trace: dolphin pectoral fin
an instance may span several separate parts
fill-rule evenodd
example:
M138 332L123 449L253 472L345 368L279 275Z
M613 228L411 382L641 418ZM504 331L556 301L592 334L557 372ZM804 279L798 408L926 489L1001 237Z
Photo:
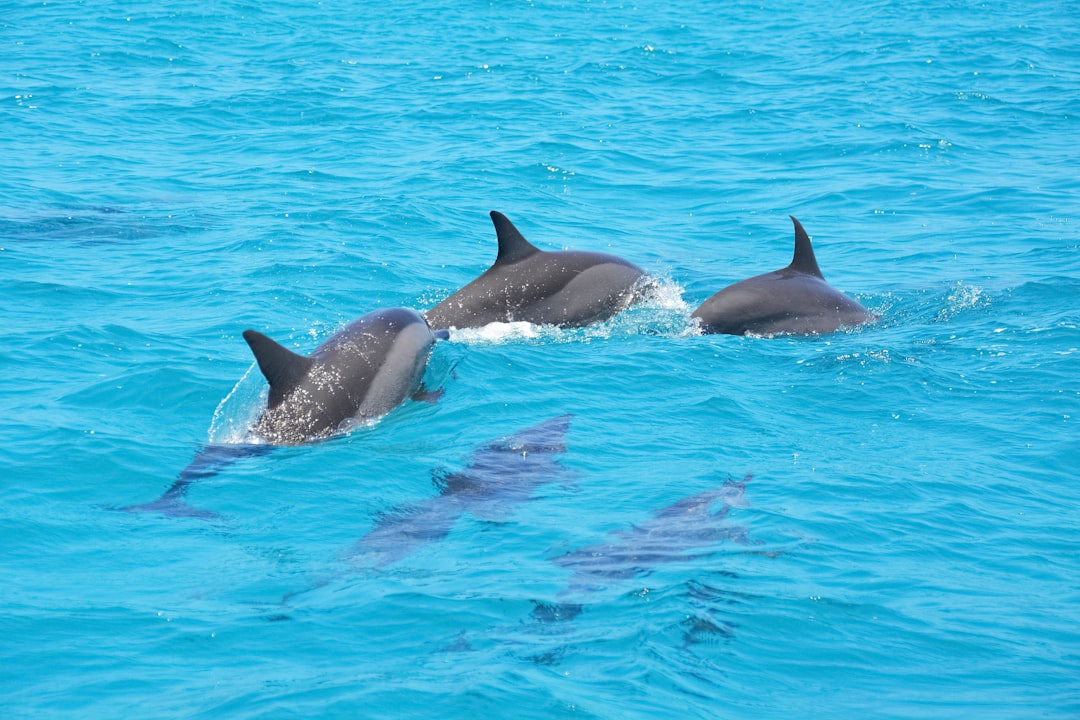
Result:
M499 250L495 266L515 263L541 251L526 240L504 214L491 210L490 215L495 227L498 239Z
M250 329L243 332L243 337L250 347L263 374L270 386L268 407L275 407L288 392L296 386L309 372L313 363L312 359L293 352L262 333Z

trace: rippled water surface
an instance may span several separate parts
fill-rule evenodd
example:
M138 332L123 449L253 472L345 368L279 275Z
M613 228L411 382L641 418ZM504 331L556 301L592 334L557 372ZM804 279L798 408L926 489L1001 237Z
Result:
M1073 717L1080 713L1080 562L1077 558L1080 442L1080 180L1080 36L1073 2L838 3L538 2L447 3L20 3L0 12L0 273L5 291L0 352L0 575L0 685L6 717L885 717ZM264 383L240 334L253 327L305 353L349 321L381 306L428 309L483 271L496 256L488 210L499 209L537 246L618 253L660 279L650 300L603 324L569 331L521 324L457 332L434 349L425 382L444 391L438 402L408 402L380 421L329 441L243 457L189 486L188 501L217 519L115 511L159 497L207 442L236 442L261 405ZM827 280L882 316L874 325L821 337L701 336L688 316L724 285L788 264L793 238L789 214L806 225Z

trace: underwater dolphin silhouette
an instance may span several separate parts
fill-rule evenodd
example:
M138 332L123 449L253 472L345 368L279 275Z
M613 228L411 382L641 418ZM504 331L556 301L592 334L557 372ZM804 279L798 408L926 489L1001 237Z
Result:
M649 520L630 529L612 531L607 542L582 548L553 559L554 563L574 572L568 590L596 590L613 580L622 580L647 575L658 565L707 557L716 552L716 544L722 541L732 541L742 544L748 543L745 528L727 523L727 516L731 507L743 507L745 486L752 476L748 475L741 481L727 479L719 486L679 500L673 504L654 513ZM717 501L722 501L721 507L713 513L712 508Z
M610 254L581 251L543 251L528 242L503 214L492 210L491 215L498 237L498 254L495 263L481 275L427 312L425 316L433 328L474 328L497 322L525 321L531 323L575 327L608 319L636 300L645 273L632 263Z
M401 307L370 312L338 331L307 356L299 355L253 329L242 333L270 387L266 407L253 427L253 443L209 444L202 449L159 499L147 503L118 508L127 512L158 512L164 515L213 519L217 514L186 505L186 495L191 482L213 475L243 457L266 454L274 445L293 445L324 439L356 423L379 419L410 396L420 397L418 392L431 348L444 333L432 332L421 314Z
M795 230L795 247L793 260L787 267L738 282L719 291L695 309L690 317L699 319L703 333L743 335L747 333L766 336L784 333L795 334L816 334L833 332L842 327L852 327L872 321L877 317L852 299L835 289L826 282L818 266L809 236L797 219L791 217Z
M649 575L659 565L710 557L718 551L717 545L725 540L747 545L747 530L743 527L730 524L727 519L731 507L745 507L744 486L752 478L748 473L741 482L729 479L718 486L679 500L671 505L653 513L651 518L626 530L611 531L606 542L581 548L551 559L553 563L573 571L567 586L559 597L575 596L577 601L542 602L534 600L533 619L543 623L571 621L583 612L584 608L580 601L582 595L595 592L615 583ZM685 639L689 642L702 635L730 633L730 625L709 612L686 618ZM693 590L707 586L691 581L688 586ZM722 504L714 513L713 508L718 501Z
M562 480L568 473L558 460L565 451L565 436L572 416L568 414L553 418L503 438L491 441L475 451L469 465L458 473L436 473L433 480L439 494L420 502L398 506L378 515L372 529L358 540L349 554L357 563L382 567L403 558L421 544L439 540L446 536L460 515L467 513L480 520L496 522L506 520L516 506L529 500L540 486Z

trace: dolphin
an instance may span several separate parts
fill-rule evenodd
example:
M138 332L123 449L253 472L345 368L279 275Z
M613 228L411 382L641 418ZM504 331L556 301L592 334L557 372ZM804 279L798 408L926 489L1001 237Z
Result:
M819 269L809 237L797 219L791 217L795 230L795 247L793 261L783 269L749 278L724 288L708 299L692 313L691 317L699 320L702 331L708 334L758 335L767 336L784 333L795 334L817 334L834 332L840 328L857 326L874 320L877 316L828 284Z
M433 342L446 336L446 332L432 332L422 315L400 307L369 312L333 335L308 356L299 355L253 329L242 333L270 387L266 408L256 422L249 442L205 445L158 500L116 509L126 512L156 512L170 516L216 519L218 514L186 505L186 493L193 482L213 475L242 458L266 454L274 445L294 445L324 439L356 422L372 421L384 415L411 396L422 399L421 380Z
M435 334L420 313L404 308L391 308L371 312L354 321L332 336L307 356L297 354L259 332L249 329L243 333L269 386L268 405L254 426L254 433L267 442L277 445L294 445L325 438L358 422L369 422L386 414L418 390L432 346L445 333Z
M600 591L612 583L647 576L659 565L710 557L716 553L718 544L725 541L748 544L747 529L729 523L727 519L731 507L745 507L745 485L752 477L748 474L740 481L728 479L720 485L681 499L654 513L650 519L627 530L622 529L611 531L606 542L584 547L551 559L555 564L573 571L568 586L559 594L562 598ZM533 618L542 623L571 621L582 613L584 606L578 602L559 601L551 603L534 600ZM703 617L689 616L694 620L685 627L684 639L690 640L703 633L727 633L728 624L707 614ZM713 508L719 501L720 506L714 513Z
M509 517L514 507L529 500L540 486L561 480L567 472L557 460L565 450L565 436L572 416L568 414L550 419L506 437L489 442L474 452L471 463L463 471L452 473L436 473L433 479L438 494L420 502L401 505L379 514L372 529L358 540L349 554L357 563L383 567L406 556L421 544L439 540L446 536L460 515L468 513L478 520L500 522Z
M607 542L582 548L553 559L554 563L573 571L570 589L593 591L600 589L610 580L625 580L649 574L658 565L707 557L716 552L715 546L721 541L733 541L744 545L748 542L745 528L729 524L726 519L731 507L745 507L744 495L745 485L752 476L748 475L741 481L727 480L719 486L682 499L656 513L647 521L628 530L612 530ZM722 506L713 513L712 508L719 500Z
M441 329L482 327L490 323L523 321L535 324L549 324L565 327L577 327L608 319L639 299L644 272L632 263L612 255L585 251L543 251L528 242L503 214L492 210L491 215L498 237L498 253L496 261L487 271L427 312L425 316L432 327Z

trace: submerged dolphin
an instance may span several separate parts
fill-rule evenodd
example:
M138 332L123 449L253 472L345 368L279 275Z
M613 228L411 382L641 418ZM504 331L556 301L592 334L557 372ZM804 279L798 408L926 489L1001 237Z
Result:
M118 509L128 512L158 512L166 515L215 519L217 514L186 505L187 489L192 482L213 475L243 457L265 454L275 445L293 445L325 438L353 423L373 420L384 415L418 391L432 345L446 333L433 333L422 316L409 309L394 308L374 311L345 326L307 356L299 355L252 329L243 333L270 388L266 407L253 428L253 443L207 444L158 500Z
M649 520L630 529L610 531L606 542L581 548L552 559L553 563L573 571L570 581L560 597L577 596L598 591L615 582L647 576L659 565L710 557L718 551L717 545L724 541L748 543L746 528L728 523L727 517L731 507L745 507L744 492L751 475L746 475L742 481L727 480L719 486L682 499L655 513ZM697 637L710 634L730 635L730 625L706 610L703 615L696 614L685 618L684 642L695 642ZM552 603L534 601L533 618L542 623L571 621L582 613L584 606L578 602L563 601ZM692 591L706 586L691 581L688 585ZM713 507L718 501L723 504L713 513Z
M690 317L699 319L704 333L772 335L781 333L800 334L830 333L844 326L856 326L874 320L876 316L826 282L818 266L809 237L798 220L792 217L795 229L795 250L792 262L785 268L750 278L726 287L705 301Z
M498 237L498 255L494 264L476 279L427 312L426 317L433 328L466 328L481 327L490 323L522 321L532 323L574 327L608 319L636 300L644 272L632 263L608 254L580 251L543 251L529 243L504 215L492 210L491 215Z
M242 333L270 386L266 408L254 427L255 434L274 445L294 445L327 437L352 423L373 420L386 414L419 389L430 351L437 338L421 315L405 308L392 308L372 312L351 323L328 339L308 356L299 355L253 329Z
M457 473L437 474L433 479L439 494L422 502L399 506L379 515L372 529L358 541L350 553L360 564L384 566L403 558L420 544L441 539L447 535L459 516L466 512L479 520L500 521L508 517L514 507L529 500L539 486L558 481L567 474L557 457L565 452L565 438L571 415L562 415L486 444L475 452L469 466Z
M716 544L726 540L746 544L746 528L730 525L726 520L730 507L743 507L745 484L750 478L748 474L742 481L727 480L720 486L683 499L655 513L651 519L628 530L611 531L608 542L579 549L553 559L554 563L573 571L569 590L597 590L612 580L628 579L649 574L657 565L711 556L716 552ZM723 504L715 513L711 510L717 500Z

